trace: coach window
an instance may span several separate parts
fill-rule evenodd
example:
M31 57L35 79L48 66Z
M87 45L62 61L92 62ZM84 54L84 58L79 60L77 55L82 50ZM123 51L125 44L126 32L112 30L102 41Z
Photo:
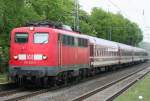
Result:
M102 56L102 49L100 49L100 56Z
M35 33L34 36L34 43L43 44L49 43L48 42L49 34L47 33L43 33L39 32L41 33Z
M18 43L27 43L28 41L28 34L26 33L19 33L19 32L15 34L15 42Z
M104 49L102 47L102 56L104 56Z
M99 56L101 56L101 51L99 47Z
M84 46L87 47L88 45L88 40L86 38L84 41Z
M106 56L108 56L108 48L106 48Z
M106 56L107 52L106 54L107 50L106 49L108 48L104 48L104 56Z
M99 56L99 50L97 48L97 56Z

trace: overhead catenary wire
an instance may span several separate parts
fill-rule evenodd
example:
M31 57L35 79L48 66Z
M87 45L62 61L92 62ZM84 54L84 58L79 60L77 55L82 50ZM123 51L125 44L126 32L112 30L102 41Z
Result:
M108 0L109 3L117 9L119 10L119 13L123 13L126 17L129 17L129 15L128 15L116 4L112 1L110 0Z

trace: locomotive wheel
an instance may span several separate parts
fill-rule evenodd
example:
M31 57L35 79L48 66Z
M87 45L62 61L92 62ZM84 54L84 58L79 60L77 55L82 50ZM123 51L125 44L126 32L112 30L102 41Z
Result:
M41 78L36 78L36 82L35 83L37 84L34 84L40 87L42 87L42 82Z
M69 73L69 82L73 83L74 82L75 82L74 72L73 71Z
M48 77L44 77L43 79L43 83L44 87L48 87Z
M22 77L17 77L17 84L18 86L22 86L23 82Z
M64 79L63 77L64 81L64 84L67 85L69 81L69 76L68 78L69 74L68 76L69 73L68 72L64 72Z
M86 69L81 69L80 71L80 75L81 79L87 78L86 77L87 73Z
M62 83L62 77L60 75L56 75L58 76L54 77L54 86L60 86Z

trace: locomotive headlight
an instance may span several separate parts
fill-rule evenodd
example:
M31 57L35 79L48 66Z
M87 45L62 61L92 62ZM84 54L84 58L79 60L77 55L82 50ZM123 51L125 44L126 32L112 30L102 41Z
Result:
M30 27L29 30L32 31L34 30L34 27Z
M47 59L47 56L43 55L42 59L43 57L43 60L45 60Z
M18 58L18 56L14 56L14 59L17 60Z

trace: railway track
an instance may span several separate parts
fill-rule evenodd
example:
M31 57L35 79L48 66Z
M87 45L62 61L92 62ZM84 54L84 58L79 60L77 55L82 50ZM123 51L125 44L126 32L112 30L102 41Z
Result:
M34 96L42 93L43 92L47 91L45 90L37 90L33 91L26 91L20 92L22 93L14 96L9 97L8 99L8 96L5 100L4 98L4 101L16 101L20 100Z
M119 80L114 81L103 86L95 89L92 91L86 93L82 95L77 97L78 98L76 98L71 101L94 101L92 100L97 101L112 101L123 92L128 89L128 88L134 84L140 79L144 77L144 76L150 72L150 66L149 68L145 68L144 70L142 69L128 75L119 79ZM124 86L119 88L120 87L117 86ZM116 90L115 88L116 86Z
M35 89L33 90L24 90L26 89L22 90L17 90L9 91L7 94L7 92L2 94L2 96L0 94L0 98L1 97L8 96L3 99L5 101L17 101L29 98L37 95L51 91L56 90L60 88L62 88L68 85L65 85L60 87L59 86L57 87L45 89L42 89L38 90L40 89L36 90ZM23 94L18 94L21 93ZM16 92L16 96L15 94Z
M70 98L69 99L69 100L73 99L73 101L77 101L79 99L79 100L83 100L84 97L79 98L79 96L78 97L76 96L75 98L75 94L71 93L68 92L70 91L75 92L75 91L75 90L70 89L72 88L77 90L76 91L77 93L78 92L77 89L81 89L78 86L82 85L83 82L83 84L84 86L84 83L85 83L88 81L90 80L88 79L92 79L94 78L94 79L97 77L92 77L92 78L88 78L87 81L85 79L85 82L84 82L84 79L82 83L82 81L76 85L70 86L69 87L65 85L60 87L49 88L47 89L43 89L32 91L28 91L18 92L15 94L11 95L7 95L7 97L1 97L0 96L0 100L2 98L3 101L16 101L26 99L32 100L30 98L34 99L33 97L40 95L38 96L42 95L40 94L44 95L48 93L50 93L50 100L60 101L58 100L59 96L61 99L63 95L64 99L63 97L62 101L66 101L68 100L66 96L65 95L66 93L69 97L70 95L68 94L73 94L74 96ZM148 62L147 64L143 64L142 66L144 66L144 69L145 68L149 66ZM103 89L101 88L102 91L104 89L108 87L108 83L107 86L103 87ZM41 99L38 99L34 98L36 99L32 101L35 101L36 100L40 101L40 100ZM143 69L142 67L142 69L140 69L137 71L135 72L137 72ZM95 91L96 94L99 91ZM128 77L131 76L131 73L129 76L128 74ZM109 73L108 74L104 74L104 75L108 75ZM132 73L132 74L133 75L134 74L136 73ZM86 98L88 97L86 94ZM105 77L104 81L106 79ZM94 94L93 92L92 96ZM43 101L43 99L41 100L41 101ZM99 77L98 75L97 78ZM66 90L70 90L68 91ZM95 84L96 86L96 83ZM85 93L84 94L85 96Z
M18 89L7 90L3 91L0 92L0 97L8 96L22 91L22 90L18 88Z
M11 82L8 83L0 84L0 92L5 91L3 90L8 90L16 88L19 88L13 83L9 83Z

